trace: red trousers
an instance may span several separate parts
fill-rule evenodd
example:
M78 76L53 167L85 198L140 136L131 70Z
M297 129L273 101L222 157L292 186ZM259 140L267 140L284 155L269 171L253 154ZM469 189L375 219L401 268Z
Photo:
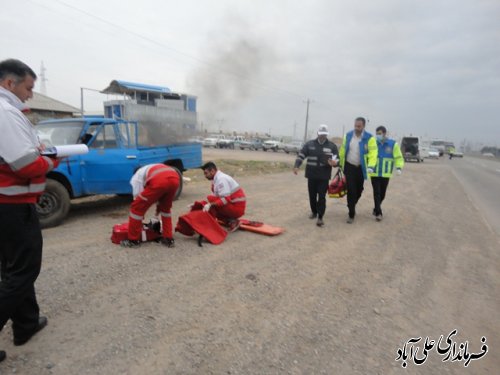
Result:
M241 202L233 203L229 202L222 206L211 206L211 207L209 212L215 217L225 222L233 219L237 219L243 216L245 212L246 204L245 202ZM209 202L213 202L221 199L215 196L210 195L206 198Z
M129 227L128 236L129 240L141 240L142 224L145 214L152 205L157 202L157 207L161 217L163 238L173 238L172 228L171 207L176 193L179 187L180 181L179 176L176 171L169 169L165 169L156 174L148 180L143 191L135 198L131 206L129 216Z

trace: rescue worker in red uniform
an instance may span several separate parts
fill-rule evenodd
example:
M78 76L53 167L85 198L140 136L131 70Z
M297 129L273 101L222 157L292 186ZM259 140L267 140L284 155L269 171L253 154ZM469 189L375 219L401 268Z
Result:
M173 237L171 211L173 201L180 184L180 174L173 168L163 164L151 164L142 167L137 170L130 181L133 191L134 200L131 206L129 216L128 239L121 242L121 245L125 247L138 247L141 242L141 236L142 232L144 215L153 204L157 202L156 214L160 214L162 226L162 238L161 243L169 247L174 247L175 243Z
M202 210L209 213L224 223L228 228L228 232L233 232L239 228L240 223L238 219L244 215L246 206L246 197L244 191L232 177L218 170L216 166L213 162L208 162L201 167L207 179L212 181L211 190L213 194L208 195L206 199L200 202L202 206Z
M28 109L24 102L33 96L32 90L37 76L31 68L19 60L11 59L0 62L0 229L0 261L1 265L0 300L0 331L8 320L12 321L14 345L23 345L35 334L47 325L47 318L40 315L34 285L41 269L43 240L35 204L45 188L46 174L59 165L59 159L41 156L42 147L38 139L35 129L23 112ZM0 351L0 362L7 356L4 351Z

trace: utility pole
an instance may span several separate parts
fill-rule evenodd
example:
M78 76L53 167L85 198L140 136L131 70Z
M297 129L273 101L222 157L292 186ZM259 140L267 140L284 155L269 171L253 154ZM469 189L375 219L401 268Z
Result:
M47 95L46 82L47 80L45 75L46 69L44 66L43 60L41 63L40 74L41 88L41 92L43 95Z
M304 143L307 142L308 125L309 113L309 106L311 102L311 100L310 99L306 99L308 100L304 102L307 104L306 111L305 128L304 139Z
M293 132L293 140L297 139L296 138L296 131L297 123L298 122L294 121Z

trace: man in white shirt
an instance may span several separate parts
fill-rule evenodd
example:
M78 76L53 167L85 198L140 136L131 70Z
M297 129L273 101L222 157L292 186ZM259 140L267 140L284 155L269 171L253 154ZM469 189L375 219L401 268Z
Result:
M239 228L239 222L237 219L244 215L246 206L246 197L244 191L232 177L218 170L216 166L213 162L208 162L201 167L206 178L212 181L211 189L213 194L207 196L205 200L201 202L203 211L208 212L226 224L229 232L233 232Z
M347 187L347 203L349 212L347 222L349 224L353 223L356 213L355 207L362 194L364 187L364 181L368 178L369 174L374 172L376 166L378 149L375 138L365 130L366 121L362 116L355 119L354 129L345 135L343 141L339 154L340 158L340 164L346 177Z
M173 247L174 243L172 229L171 206L180 184L180 177L178 172L172 167L162 164L151 164L139 168L134 174L130 182L132 186L134 199L130 209L129 218L128 235L128 239L121 242L121 245L125 247L136 247L140 245L144 215L153 204L157 202L157 207L156 212L160 215L162 224L162 238L161 242L168 247Z

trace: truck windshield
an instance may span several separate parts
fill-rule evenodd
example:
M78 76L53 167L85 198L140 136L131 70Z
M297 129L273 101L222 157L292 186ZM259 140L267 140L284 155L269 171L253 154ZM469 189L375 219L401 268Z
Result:
M68 121L66 122L55 122L41 123L35 126L41 143L48 147L59 145L73 144L78 143L84 121Z

